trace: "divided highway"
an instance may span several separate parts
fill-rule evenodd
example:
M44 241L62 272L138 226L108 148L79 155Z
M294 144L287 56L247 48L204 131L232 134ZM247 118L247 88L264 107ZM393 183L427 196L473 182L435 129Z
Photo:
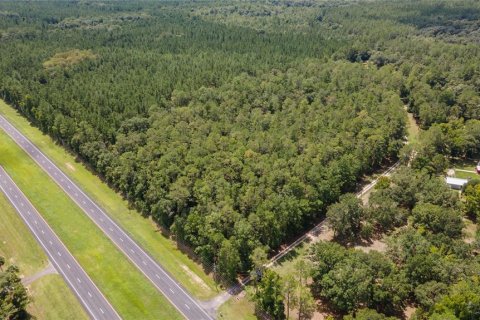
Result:
M0 126L28 155L34 159L37 163L73 200L107 236L155 286L177 309L186 318L190 320L209 320L214 319L198 303L195 299L188 294L177 281L176 281L144 250L115 222L66 175L30 141L2 116L0 114Z
M110 320L121 319L120 317L75 259L38 212L19 189L3 168L0 165L0 188L12 204L44 250L57 271L61 274L82 304L85 309L92 319L99 320Z

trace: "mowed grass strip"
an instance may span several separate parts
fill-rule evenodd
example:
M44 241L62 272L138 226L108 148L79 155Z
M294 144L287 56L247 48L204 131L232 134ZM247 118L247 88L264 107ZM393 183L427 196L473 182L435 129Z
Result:
M18 214L8 201L4 195L0 191L0 255L7 259L7 265L14 264L20 268L20 274L25 277L29 277L42 270L48 265L48 259L46 255L42 250ZM29 313L39 320L55 319L61 320L74 319L88 319L87 315L76 298L60 275L55 274L46 276L36 280L28 286L29 294L32 300L27 309Z
M182 319L180 315L172 305L156 289L127 259L102 232L60 188L53 182L49 176L40 169L26 153L15 144L4 132L0 130L0 163L50 225L109 301L124 319Z
M48 320L52 319L63 320L77 319L75 320L89 319L86 313L63 279L60 275L54 274L56 275L47 275L39 279L27 286L30 294L32 297L32 302L27 309L29 313L39 320Z
M30 125L28 121L2 100L0 100L0 113L4 116L26 136L67 174L116 221L145 249L178 281L192 294L199 299L207 299L216 295L219 291L212 278L203 271L202 267L177 248L176 243L162 235L151 219L142 217L137 211L129 209L128 202L110 188L81 164L75 162L75 158L64 149L56 144L46 135L42 134L40 130Z
M6 257L7 264L14 264L19 267L22 274L29 275L36 273L48 265L48 259L25 224L9 201L0 189L0 255ZM3 140L0 144L3 145Z

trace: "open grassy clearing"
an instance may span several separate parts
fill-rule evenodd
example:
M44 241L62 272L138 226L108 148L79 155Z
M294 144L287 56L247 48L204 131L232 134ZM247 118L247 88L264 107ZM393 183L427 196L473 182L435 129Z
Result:
M2 193L0 195L0 230L0 255L4 256L8 260L7 264L14 264L19 267L22 276L30 276L43 269L48 264L48 259L26 226L16 212ZM39 320L56 319L89 319L78 301L60 275L48 275L34 282L27 286L32 301L27 308L28 312Z
M455 169L455 177L459 178L468 179L480 179L480 175L476 173L476 166L478 162L478 159L461 159L454 161L452 164L453 169Z
M248 300L245 296L238 298L234 297L230 299L220 307L217 313L219 320L253 320L258 318L254 314L254 304Z
M414 145L418 143L421 130L418 125L412 113L407 113L407 136L409 143Z
M55 54L54 56L44 62L43 65L45 69L50 69L58 67L61 68L65 68L79 63L85 60L91 59L95 59L96 55L90 50L81 50L75 49L72 50Z
M480 159L457 159L459 160L455 160L452 165L453 165L455 169L458 169L470 171L475 171L476 167L476 165Z
M52 319L62 320L75 319L89 319L89 318L60 275L48 275L37 280L28 286L29 292L33 297L33 301L28 308L28 312L33 315L39 320L43 319L47 320Z
M181 319L180 314L174 308L134 266L129 262L91 221L39 167L1 130L0 135L0 163L43 216L104 294L124 319Z
M455 177L465 179L480 179L480 175L476 174L477 173L467 172L459 171L455 170Z
M47 136L42 134L38 129L31 126L26 119L21 116L3 101L0 99L0 113L4 116L34 143L67 174L93 199L103 208L140 244L191 293L200 299L207 299L213 297L219 292L212 278L205 273L200 265L191 260L188 256L179 250L174 242L162 235L151 219L143 218L137 211L129 209L127 202L81 164L75 161L75 157L56 144Z
M300 245L294 250L293 250L287 255L278 261L272 268L276 272L283 277L289 274L295 274L295 266L299 260L303 258L307 253L312 244L313 243L307 242Z

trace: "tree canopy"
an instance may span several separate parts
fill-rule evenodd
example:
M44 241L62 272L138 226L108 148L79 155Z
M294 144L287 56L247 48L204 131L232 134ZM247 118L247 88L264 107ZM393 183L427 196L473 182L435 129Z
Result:
M26 290L22 284L18 274L20 269L14 265L9 265L7 268L3 269L3 262L0 266L0 317L3 319L12 320L25 319L27 316L26 308L29 302L29 298ZM3 257L0 257L0 261L5 261Z

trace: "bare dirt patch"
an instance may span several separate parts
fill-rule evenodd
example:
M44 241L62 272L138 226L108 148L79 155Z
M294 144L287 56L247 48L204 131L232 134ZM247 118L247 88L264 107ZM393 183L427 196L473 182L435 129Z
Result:
M355 246L355 249L358 249L363 251L366 253L367 253L373 250L383 253L386 251L387 247L386 243L384 241L380 240L374 240L372 243L367 246L361 245L359 245Z
M67 162L66 165L68 169L74 172L76 171L76 169L71 163Z
M189 276L196 284L200 286L206 290L210 290L210 289L206 283L197 275L193 272L185 265L181 265L181 267Z
M324 224L319 229L314 232L312 232L308 233L308 239L310 243L314 243L320 241L332 241L334 236L334 232L333 231L328 225L329 224Z
M416 308L412 306L407 306L404 311L404 318L407 319L411 319L411 318L415 312L416 310Z

